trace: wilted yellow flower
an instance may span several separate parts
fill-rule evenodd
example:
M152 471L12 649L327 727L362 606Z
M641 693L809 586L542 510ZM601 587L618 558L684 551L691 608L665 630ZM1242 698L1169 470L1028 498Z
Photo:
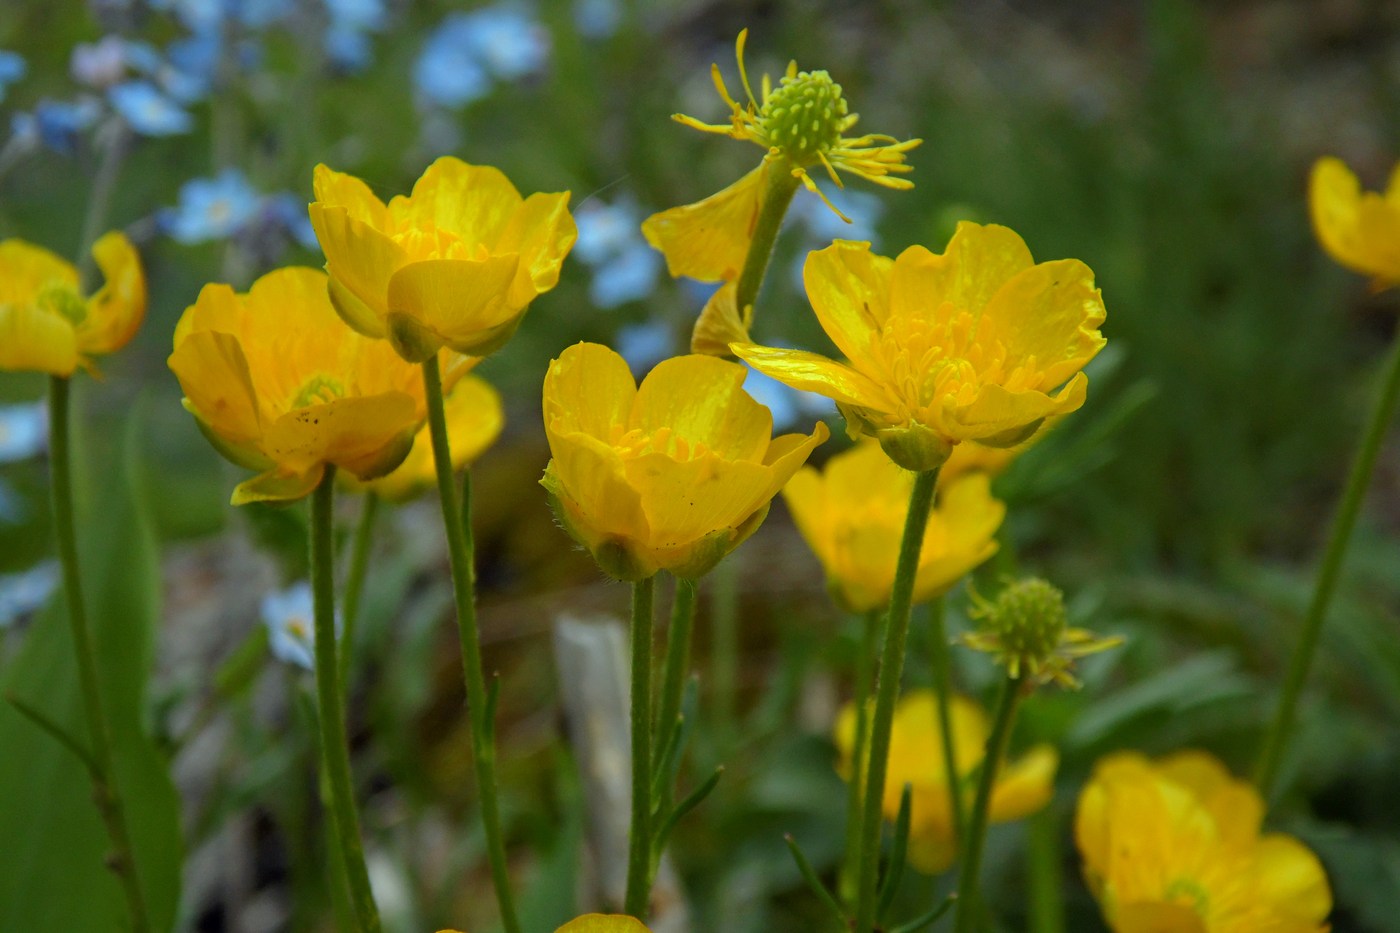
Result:
M605 915L596 913L581 916L558 928L554 933L650 933L649 929L640 921L628 915ZM459 933L452 930L443 930L438 933Z
M112 353L131 340L144 318L147 300L146 285L138 254L124 234L112 230L97 240L91 251L105 279L105 284L90 297L82 297L78 271L72 264L43 248L15 238L0 242L0 369L43 372L68 377L80 366L93 370L92 356Z
M1121 637L1101 637L1086 629L1070 627L1062 591L1042 579L1031 577L1008 583L991 602L973 592L973 606L968 614L979 622L976 630L965 633L958 639L964 645L993 655L1011 677L1023 677L1031 684L1055 683L1076 690L1080 684L1073 674L1074 660L1115 647L1122 643Z
M427 413L421 370L401 359L387 344L357 335L338 320L327 295L327 275L311 268L286 268L263 275L244 295L223 284L206 285L178 323L169 363L185 393L184 403L218 451L235 463L261 473L236 487L232 503L297 500L315 489L329 464L341 467L364 481L384 475L401 463ZM448 361L446 380L450 386L474 361Z
M833 597L846 609L862 613L888 604L915 475L897 466L872 442L863 442L829 460L823 472L804 466L783 489L783 496L802 535L823 565ZM928 520L914 585L914 602L922 602L941 594L996 551L995 534L1004 516L1005 506L991 496L987 475L968 473L943 490Z
M480 358L509 340L531 300L556 286L562 263L578 234L568 207L569 193L521 195L501 171L490 166L475 166L444 156L427 168L408 196L396 196L386 205L359 179L318 164L314 177L315 200L308 211L327 262L334 308L352 328L369 337L388 338L400 355L412 362L422 362L443 346Z
M473 375L466 375L445 396L444 409L454 472L463 470L478 458L498 437L504 427L504 416L499 394L488 382ZM389 501L404 502L436 484L437 476L429 426L425 422L414 439L412 448L401 464L385 476L364 483L347 474L342 474L344 484L352 490L372 492Z
M566 349L550 366L543 388L544 423L553 458L542 480L562 526L592 553L604 571L623 580L643 579L662 568L687 579L703 575L760 525L775 495L829 433L819 421L810 435L790 434L772 438L772 414L743 391L744 367L712 357L691 355L664 360L637 386L624 359L607 347L582 342Z
M972 439L990 447L1012 447L1027 441L1052 418L1078 409L1084 401L1088 379L1079 371L1106 344L1098 329L1106 314L1091 271L1078 259L1036 263L1021 238L1007 227L961 222L942 256L915 245L893 260L871 253L869 243L839 240L807 257L803 281L820 324L850 362L844 364L807 351L735 343L731 350L755 368L787 384L833 398L847 420L850 434L875 437L896 464L923 472L943 464L955 444Z
M1400 284L1400 162L1392 171L1385 193L1363 192L1356 176L1342 161L1334 157L1323 157L1314 164L1310 181L1310 204L1313 227L1320 242L1337 262L1353 271L1372 276L1373 289L1379 290Z
M1107 923L1118 933L1263 933L1318 933L1326 930L1332 899L1324 870L1314 854L1291 835L1259 833L1265 805L1253 786L1232 776L1218 761L1204 752L1186 751L1152 762L1138 753L1116 753L1101 760L1080 796L1074 829L1087 881L1100 904Z
M936 698L930 690L912 690L899 700L894 713L883 803L884 814L892 820L897 817L905 783L911 787L909 854L910 863L925 873L939 873L952 865L956 851ZM1022 818L1039 810L1051 799L1059 755L1052 746L1041 744L1000 768L989 803L990 822L1006 822ZM989 729L985 713L975 702L961 695L950 696L950 713L954 735L954 754L960 791L970 804L974 777L982 765ZM857 724L854 705L848 704L840 713L835 728L835 740L840 757L838 768L849 777Z

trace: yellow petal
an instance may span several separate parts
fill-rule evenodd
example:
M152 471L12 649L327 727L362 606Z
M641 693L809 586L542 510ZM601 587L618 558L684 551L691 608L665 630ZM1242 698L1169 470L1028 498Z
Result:
M634 399L629 425L649 434L668 428L691 445L701 444L728 460L759 460L769 446L772 430L772 414L742 389L746 373L741 365L709 356L694 354L668 359L658 364L643 381Z
M994 537L1005 515L1005 505L990 494L990 478L984 474L967 474L942 489L925 538L915 581L915 600L925 601L943 593L996 552L997 544Z
M467 376L445 397L444 410L454 470L461 470L477 459L498 437L503 427L504 419L499 395L489 383L475 376ZM392 501L402 501L436 482L436 471L430 431L425 423L414 439L412 449L401 465L387 475L370 483L370 488L379 495Z
M232 494L231 504L235 506L257 502L283 503L298 500L313 492L324 476L324 465L317 464L305 473L284 473L273 470L259 475L238 485Z
M563 262L577 238L577 226L568 209L570 192L532 194L511 214L499 239L492 248L492 253L517 253L520 261L510 298L512 303L523 306L538 295L554 288L558 281Z
M1251 845L1258 836L1265 809L1263 800L1252 784L1235 778L1221 762L1208 753L1189 750L1170 755L1156 762L1158 773L1190 791L1196 799L1213 817L1223 841L1228 844L1240 847Z
M1113 924L1114 933L1210 933L1206 923L1195 910L1182 905L1157 902L1126 904L1117 911Z
M1106 343L1098 329L1106 317L1101 293L1094 286L1094 276L1088 266L1078 260L1069 259L1042 263L1012 276L990 299L983 314L998 325L997 331L1006 347L1009 360L1017 362L1033 356L1043 380L1033 387L1048 391L1056 387L1082 368Z
M70 376L76 370L79 360L76 337L72 324L62 316L30 304L0 304L0 370L43 372L59 376Z
M1272 905L1275 911L1296 923L1298 930L1323 930L1322 922L1332 910L1332 898L1325 871L1315 854L1293 837L1281 834L1270 834L1263 837L1256 848L1254 869L1261 898Z
M730 344L751 342L747 326L736 305L736 282L730 281L721 286L707 301L694 327L691 342L691 352L720 357L731 357Z
M388 212L400 228L437 228L457 235L470 246L481 244L492 246L500 239L512 215L521 204L522 199L517 189L500 170L490 166L471 165L455 157L443 156L432 163L415 183L410 197L397 196L389 203Z
M393 274L409 260L405 251L385 234L370 224L354 217L344 207L324 205L318 202L310 205L309 216L321 247L327 258L326 269L335 280L377 316L387 314L389 281ZM369 336L379 336L373 327L363 322L364 315L356 306L340 310L350 326Z
M593 343L579 343L566 348L547 370L543 390L544 419L547 432L580 432L599 439L608 439L613 425L625 426L628 422L637 390L635 381L625 360L608 347Z
M248 363L238 339L231 334L209 331L199 331L185 335L168 359L168 364L180 383L188 404L194 414L225 442L237 446L259 447L262 439L262 425L259 405ZM201 293L200 301L185 314L188 320L195 308L206 303L205 296L228 290L227 286L207 285Z
M990 803L990 819L994 822L1005 822L1019 819L1041 810L1053 797L1055 773L1058 765L1058 754L1052 746L1040 745L1033 748L1020 758L1006 763L996 781Z
M653 247L663 253L672 277L686 276L703 281L725 281L736 279L743 268L767 186L768 165L766 159L760 166L723 190L699 202L669 209L650 216L642 224L643 235Z
M362 479L371 479L392 469L399 461L385 464L382 459L388 449L402 444L398 457L400 461L407 452L407 442L420 427L414 399L404 393L392 392L376 396L344 398L288 412L267 427L263 447L265 452L285 472L298 473L308 471L316 464L332 463L350 470Z
M86 317L76 330L79 349L84 354L106 354L121 348L134 336L144 318L147 304L147 290L139 255L125 235L118 231L111 231L100 237L92 247L92 253L106 283L88 300Z
M519 256L509 254L480 260L429 260L410 263L393 274L389 281L388 306L391 312L408 316L422 324L455 349L465 352L488 331L518 315L521 309L510 305L507 300L509 288L519 262Z
M618 915L588 914L575 919L557 929L555 933L648 933L648 928L632 916Z
M652 453L629 459L624 464L628 484L640 494L650 530L649 544L658 551L682 548L716 531L735 528L764 502L772 475L770 470L755 462L730 462L711 454L680 462L663 453Z
M929 317L934 309L947 301L956 309L978 315L998 289L1015 274L1034 265L1032 257L1022 238L1009 228L998 225L983 225L964 221L959 223L943 254L936 255L919 246L910 247L896 259L891 281L891 314Z
M960 440L974 440L994 446L1008 446L1025 442L1028 435L1021 432L1035 432L1048 417L1074 411L1082 406L1087 390L1087 379L1082 372L1076 374L1054 397L1038 391L1013 392L994 384L983 386L972 404L952 411L946 427Z
M549 430L547 420L547 434L553 459L552 468L567 506L572 508L578 531L586 546L594 549L609 538L621 538L644 544L651 538L650 526L643 510L641 496L629 483L621 458L612 447L584 433Z
M814 392L839 402L883 412L895 411L897 405L880 385L856 370L817 354L806 351L767 347L753 344L733 344L730 350L757 370L794 388Z
M808 297L822 327L841 352L858 367L870 356L870 348L879 341L881 330L889 316L893 261L871 252L869 243L837 240L826 248L809 254L804 265L803 278Z
M76 268L70 263L48 250L19 239L0 240L0 305L26 305L34 303L42 290L52 285L62 285L76 291L79 285L79 278Z
M350 218L378 229L385 229L387 224L387 211L384 204L363 181L352 175L336 171L323 164L318 164L313 171L313 190L316 201L324 207L344 209Z
M812 452L829 438L830 432L824 422L816 422L811 434L806 435L794 433L779 436L772 440L762 460L770 471L769 485L765 497L765 501L777 495L779 491L806 462Z

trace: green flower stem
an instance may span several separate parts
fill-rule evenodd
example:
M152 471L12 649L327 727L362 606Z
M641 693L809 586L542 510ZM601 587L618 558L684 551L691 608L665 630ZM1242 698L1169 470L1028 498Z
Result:
M732 558L721 562L713 571L710 598L711 642L710 676L713 686L714 710L719 757L722 761L733 746L737 736L737 700L739 665L738 598L738 562Z
M965 836L965 818L961 779L957 769L955 750L956 746L950 707L952 689L949 647L945 623L945 603L941 596L930 605L930 621L931 661L933 669L933 682L941 741L941 747L955 844L959 843Z
M1270 797L1292 729L1298 701L1314 655L1329 604L1334 594L1342 564L1382 442L1394 416L1400 392L1400 330L1397 330L1382 382L1374 399L1361 444L1355 455L1344 491L1339 501L1298 644L1293 652L1275 716L1262 747L1255 774L1255 782L1266 799Z
M94 783L94 798L114 850L108 860L123 889L134 933L145 933L151 928L126 821L124 806L116 780L112 743L112 730L102 702L94 641L87 621L81 583L74 516L69 426L70 380L54 375L50 380L49 431L52 508L67 609L91 745L87 758Z
M870 750L859 844L859 869L854 933L870 933L874 929L884 790L894 709L900 686L916 570L936 486L938 469L918 473L912 493L895 574L880 666L876 678L876 704L870 731Z
M362 509L355 533L350 563L345 584L342 615L343 625L339 658L339 683L343 697L348 689L349 671L355 648L355 635L360 603L380 500L378 495L373 492L366 492L363 497Z
M653 609L655 580L654 576L633 583L631 639L631 786L632 808L629 836L628 868L624 912L645 922L649 902L650 888L651 819L652 813L651 782L651 686Z
M989 816L990 802L999 767L1006 754L1016 710L1022 695L1023 675L1007 676L996 712L992 732L988 738L975 800L966 836L959 882L955 933L969 933L975 929L980 909L978 905L978 881Z
M850 760L851 770L848 781L846 849L839 885L843 900L854 903L859 873L858 858L864 781L867 764L870 719L868 707L873 670L875 649L879 635L883 612L877 609L866 612L863 618L862 638L854 673L852 706L856 712L856 731Z
M654 767L659 768L662 764L660 757L664 752L669 737L679 716L689 667L695 606L696 585L694 581L677 578L669 632L660 705L655 724L656 743L652 753L656 756Z
M310 569L314 603L314 639L316 680L322 759L335 834L359 930L363 933L378 933L382 927L371 889L362 846L359 821L355 805L337 657L334 599L333 513L335 468L329 465L311 500Z
M736 305L742 318L746 308L754 304L764 279L785 214L801 182L791 172L791 168L786 159L778 158L769 166L768 184L745 261L736 285Z
M520 933L520 926L512 895L500 822L495 771L494 724L488 719L486 691L475 608L474 544L471 533L470 509L471 493L469 472L463 479L463 511L459 513L457 487L455 483L443 404L443 392L438 361L435 354L422 364L431 437L453 581L474 760L483 826L495 892L504 928L509 933Z

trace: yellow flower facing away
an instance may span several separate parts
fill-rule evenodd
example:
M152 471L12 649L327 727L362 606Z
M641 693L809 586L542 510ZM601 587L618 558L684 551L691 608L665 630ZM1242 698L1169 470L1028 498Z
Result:
M889 600L915 476L891 462L876 443L865 441L830 459L821 473L809 466L798 471L783 489L783 496L802 535L823 566L832 595L842 607L854 612L865 612L885 606ZM914 585L914 601L920 603L941 594L997 551L995 536L1006 511L1002 503L991 496L988 475L968 472L941 491L926 530Z
M569 193L536 193L524 199L500 170L443 156L426 169L409 196L395 196L386 206L362 180L318 164L314 176L315 201L309 207L311 221L327 260L332 301L337 312L357 332L373 338L387 338L407 361L423 362L444 346L472 356L485 356L509 340L531 300L556 286L563 261L576 239L577 229L568 209Z
M772 438L772 413L742 390L746 370L738 364L702 355L679 356L659 363L638 386L622 356L599 344L581 343L568 348L550 365L543 387L544 422L552 457L542 480L562 527L593 554L603 571L622 580L640 580L662 569L689 579L704 574L760 525L774 497L829 433L819 421L810 435L790 434Z
M1309 195L1311 219L1317 238L1329 254L1340 264L1356 272L1371 276L1373 288L1377 291L1400 284L1400 162L1393 168L1385 193L1363 192L1356 176L1342 161L1334 157L1323 157L1315 163L1311 174Z
M910 864L929 875L943 871L952 865L956 854L947 780L935 695L922 689L906 693L895 707L882 808L889 820L897 818L904 786L911 785L909 853ZM1030 749L1020 758L1003 763L990 799L989 817L992 822L1010 822L1034 813L1050 802L1059 755L1052 746L1041 744ZM958 788L970 806L974 776L982 766L989 727L985 713L975 701L959 695L950 696L950 715L954 732L954 759L958 773ZM854 705L847 704L837 718L834 735L839 755L838 769L849 779L857 723Z
M607 915L595 913L581 916L558 928L554 933L650 933L650 929L634 917L615 914ZM452 930L443 930L438 933L459 933Z
M98 239L91 252L106 281L92 296L83 297L77 267L48 250L19 239L0 241L0 370L43 372L62 377L71 376L79 366L94 370L92 357L117 351L134 336L144 318L148 293L138 253L123 233L112 230Z
M384 475L401 463L427 413L421 370L401 359L388 344L358 335L342 324L330 304L325 273L309 268L285 268L264 275L243 295L222 284L207 284L177 324L169 363L185 394L184 404L217 450L236 464L259 471L258 476L239 485L232 494L233 505L257 501L291 501L309 494L319 483L328 465L335 465L366 481ZM444 381L450 387L476 360L446 359Z
M1106 312L1089 267L1075 259L1035 263L1023 240L1007 227L961 222L942 255L915 245L892 260L872 253L868 243L837 240L829 247L809 254L803 271L807 294L822 327L847 359L844 363L807 351L735 343L730 349L756 369L791 386L831 397L845 416L851 436L874 436L896 464L922 472L943 464L954 445L969 440L1000 449L1025 444L1054 419L1081 407L1088 383L1082 369L1106 343L1099 330Z
M1074 828L1086 878L1110 927L1117 933L1315 933L1329 929L1326 919L1333 906L1327 878L1317 857L1293 836L1259 832L1265 807L1254 786L1234 778L1220 762L1202 751L1185 751L1154 761L1134 752L1115 753L1099 761L1079 800Z
M460 471L476 460L498 437L504 427L504 416L499 394L490 384L474 375L467 375L445 396L444 409L454 470ZM389 501L404 502L436 484L437 478L429 426L425 422L414 439L412 449L400 465L385 476L365 482L354 479L352 474L342 474L346 486L356 491L370 491Z

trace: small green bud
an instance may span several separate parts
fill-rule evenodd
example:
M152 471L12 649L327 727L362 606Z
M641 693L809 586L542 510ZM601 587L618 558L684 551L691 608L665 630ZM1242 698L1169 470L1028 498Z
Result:
M994 601L982 603L973 610L983 629L997 637L1003 656L1015 659L1035 670L1055 653L1068 626L1068 617L1062 592L1047 581L1039 578L1028 578L1007 585Z

